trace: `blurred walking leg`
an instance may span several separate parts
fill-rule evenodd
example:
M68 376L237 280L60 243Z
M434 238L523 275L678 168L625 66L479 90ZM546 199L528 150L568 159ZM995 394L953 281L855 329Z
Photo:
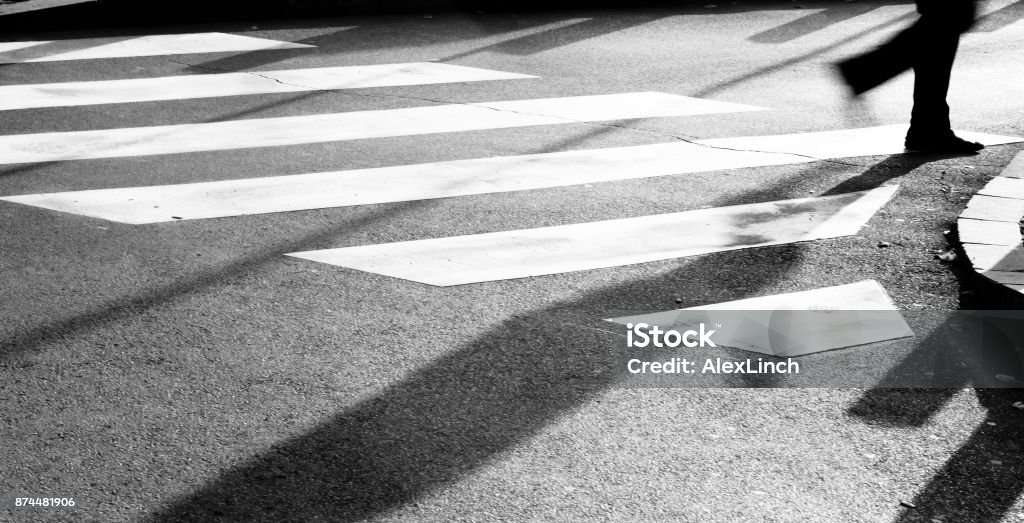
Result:
M911 124L905 144L908 149L917 151L962 153L975 152L984 147L980 144L960 139L953 134L949 119L949 109L946 99L953 65L958 47L960 35L972 25L975 15L975 0L918 0L917 5L920 16L915 23L872 51L853 57L837 64L840 75L855 97L882 84L908 69L914 69L914 104L911 117Z
M913 66L915 76L914 89L914 102L906 145L908 149L947 152L973 152L981 149L982 145L957 138L952 132L949 117L950 109L946 100L953 66L959 43L960 35L972 26L975 16L974 0L918 0L918 7L921 17L915 26L922 45L914 55Z

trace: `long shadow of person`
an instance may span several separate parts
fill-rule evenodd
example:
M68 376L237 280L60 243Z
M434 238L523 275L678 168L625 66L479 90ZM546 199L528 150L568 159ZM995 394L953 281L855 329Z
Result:
M1010 406L1012 401L1021 399L1022 395L1018 389L1003 389L993 390L981 389L976 391L979 401L988 411L986 418L917 495L912 502L913 508L904 509L897 522L928 521L940 516L950 521L998 521L1004 518L1024 490L1024 476L1020 460L1021 443L1024 439L1024 423L1020 412Z
M725 295L753 295L777 290L803 258L803 246L792 244L726 252L680 260L676 268L660 275L598 290L580 298L508 319L480 337L421 368L374 397L358 403L302 436L280 443L226 473L202 489L155 515L153 521L209 520L275 521L328 519L334 521L358 521L390 511L451 485L533 436L562 416L618 384L613 351L623 334L602 321L612 311L665 309L670 296L684 296L682 306L700 305L710 286ZM792 181L764 185L754 198L786 191ZM716 386L740 387L752 384L725 376ZM868 175L876 184L902 171L886 168L885 175Z
M937 329L872 389L865 392L849 410L849 414L875 424L894 427L923 427L965 387L973 385L980 404L988 410L986 418L904 510L898 518L899 522L942 520L963 521L995 521L1003 518L1024 490L1024 477L1019 457L1024 429L1024 416L1011 405L1024 397L1020 389L1024 384L1024 361L1020 344L1024 339L1024 320L1019 312L963 311L949 315ZM907 379L928 372L928 383ZM977 305L969 297L962 305L970 307Z

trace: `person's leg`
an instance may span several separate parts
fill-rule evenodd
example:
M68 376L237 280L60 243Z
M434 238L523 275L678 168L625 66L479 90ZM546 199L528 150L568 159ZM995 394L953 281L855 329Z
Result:
M912 62L915 76L914 87L914 102L906 144L909 149L951 152L973 152L981 149L982 145L958 139L952 132L949 117L949 107L946 100L953 65L957 51L960 35L970 27L974 19L974 0L918 0L918 7L921 17L915 25L916 42Z
M913 66L914 74L913 108L911 116L911 132L922 134L942 134L950 130L949 107L946 100L952 68L959 42L959 34L950 32L922 17L921 28L921 50L915 54Z

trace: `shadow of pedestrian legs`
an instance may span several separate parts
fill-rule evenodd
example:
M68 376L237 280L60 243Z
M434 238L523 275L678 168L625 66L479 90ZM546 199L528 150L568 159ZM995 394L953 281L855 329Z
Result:
M622 334L601 320L609 311L670 309L673 296L702 296L705 282L692 279L693 274L713 274L724 292L757 293L781 280L802 257L778 255L800 246L784 246L721 253L680 262L680 267L662 276L610 287L568 302L509 319L477 339L428 364L371 399L360 402L302 436L277 444L155 516L154 521L196 521L225 520L252 521L309 520L356 521L385 513L454 484L615 385L612 348ZM764 269L750 272L751 265Z
M1003 519L1024 490L1024 464L1019 460L1024 438L1024 413L1010 406L1024 397L1020 389L979 389L974 390L981 405L988 409L988 415L967 440L911 501L912 508L905 508L896 521L902 523L925 521L998 521ZM996 373L1005 373L1020 377L1024 374L1021 357L1019 333L996 326L997 334L992 331L990 322L974 340L984 342L959 344L938 329L873 389L866 391L847 412L870 423L894 427L923 428L958 394L973 383L992 383ZM951 375L946 389L906 389L900 377L917 373L926 367L929 361L933 370L950 369L957 363L966 363L970 368L960 376ZM981 304L974 301L971 294L965 294L960 307L972 311ZM954 272L966 288L966 269L954 266Z
M1024 438L1024 425L1022 413L1009 407L1012 398L1020 399L1022 395L1018 390L993 392L977 390L979 399L989 410L988 415L967 440L914 498L911 503L915 508L906 508L896 521L902 523L933 521L938 517L943 521L1001 521L1024 490L1024 476L1020 457Z
M783 284L804 258L804 243L718 253L679 260L664 274L604 288L578 298L506 320L482 336L432 362L373 397L352 406L307 433L266 450L156 515L154 521L244 520L248 521L309 520L356 521L381 515L455 484L617 384L612 350L623 334L601 320L614 312L659 310L701 305L710 288L730 297L755 296L794 288ZM739 203L792 190L792 180L785 179L715 204ZM884 176L869 175L862 184L879 183L905 171L887 168ZM728 377L724 386L767 386ZM798 176L821 176L822 166L817 164ZM918 162L903 165L906 173Z
M816 12L811 13L792 21L749 37L748 40L759 43L772 44L785 43L818 31L824 30L833 25L841 23L879 8L878 4L862 4L852 6L832 7Z

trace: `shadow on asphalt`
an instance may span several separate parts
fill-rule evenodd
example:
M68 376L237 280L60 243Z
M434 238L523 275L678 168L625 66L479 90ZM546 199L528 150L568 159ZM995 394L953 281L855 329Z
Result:
M866 190L880 186L888 181L902 176L930 162L955 157L950 155L912 154L895 154L873 165L862 173L846 180L821 195L826 196Z
M89 310L20 331L16 330L14 335L0 339L0 360L5 360L33 350L41 345L95 329L101 328L114 322L211 287L215 287L235 276L251 272L272 263L280 263L284 255L288 253L319 248L345 237L345 231L355 231L379 221L389 219L396 214L435 205L435 200L422 200L384 206L379 210L364 210L346 222L326 230L311 233L288 242L265 247L261 254L228 264L221 268L178 279L167 285L133 296L129 296L99 304Z
M316 520L357 521L385 513L459 481L614 385L610 351L616 337L607 325L594 320L607 313L608 303L644 309L670 308L666 288L683 297L702 293L693 287L691 274L714 275L723 292L740 292L737 281L753 292L773 284L801 259L799 247L781 247L705 256L666 276L628 286L610 288L573 303L565 303L509 320L475 341L423 367L375 397L354 406L303 436L280 444L221 476L218 480L154 517L155 521L198 521L222 519L244 521ZM774 270L749 274L749 265L774 260Z
M1019 1L999 9L979 18L970 32L993 32L1004 28L1024 18L1024 1Z
M297 42L316 46L317 48L273 55L260 51L235 55L193 65L194 71L205 72L212 70L230 72L248 70L310 52L317 52L331 55L354 54L398 48L411 49L419 47L455 44L473 39L490 38L505 34L536 30L532 33L520 36L510 36L508 40L477 47L441 58L437 61L448 62L487 52L511 55L527 56L649 23L668 16L639 14L632 16L599 17L577 20L566 14L537 15L526 18L488 15L480 16L457 14L458 20L476 29L471 38L457 31L437 31L430 28L444 22L409 18L389 19L348 20L343 18L334 20L339 24L354 22L360 25L326 35L301 40ZM546 29L540 29L553 23L559 26Z
M314 249L330 241L337 242L341 231L358 229L405 211L435 204L434 200L424 200L407 203L390 204L380 211L367 211L368 215L341 226L313 233L282 244L267 247L261 255L232 263L221 269L182 279L156 290L136 296L112 301L94 308L94 310L32 328L5 339L0 339L0 358L6 358L28 351L41 344L72 335L77 331L91 329L171 300L190 294L236 275L255 270L267 264L279 261L280 257L287 253ZM726 197L720 202L708 202L716 206L801 197L806 195L791 194L783 182L772 185L767 185L756 191L747 192L741 197ZM26 164L15 168L2 171L0 175L28 171L43 164ZM611 126L601 126L584 135L590 137L612 130Z
M908 22L916 18L915 14L907 13L850 36L783 61L738 76L730 80L713 85L691 95L695 97L705 97L728 89L752 80L785 70L795 65L834 50L879 31Z
M115 300L99 305L92 310L22 331L5 339L0 339L0 358L5 359L30 350L42 344L71 335L78 331L92 329L186 295L192 294L198 289L214 286L220 281L247 272L276 261L285 253L311 250L332 240L338 241L338 231L358 228L389 217L395 213L421 206L433 205L431 200L386 206L388 210L355 219L344 227L316 232L286 243L268 247L262 255L230 264L221 269L182 279L156 290L136 296ZM848 192L866 190L889 179L908 173L922 164L920 160L931 157L916 155L895 155L870 168L853 179L862 181L852 185ZM757 190L745 192L741 197L727 197L720 201L708 202L714 206L722 206L803 197L807 195L788 192L785 182L766 185ZM23 174L56 162L20 165L0 171L0 176ZM580 143L587 138L616 129L611 126L600 126L584 136L550 149L558 149L571 143ZM772 247L785 259L800 251L799 245ZM252 110L217 119L216 121L233 118L279 104L289 103L292 99L264 105ZM811 175L820 174L823 168L837 165L829 162L821 162L821 167L811 167ZM729 288L730 277L723 281L713 281L711 288ZM835 187L827 194L837 194ZM304 97L324 93L302 94ZM748 289L755 292L756 286Z
M1024 432L1020 419L1021 413L1008 405L1024 396L1019 390L993 390L977 389L976 393L981 404L988 409L987 417L910 503L916 508L906 508L896 522L901 523L928 521L937 515L945 515L944 521L1003 521L1024 489L1024 478L1017 463L1020 457Z
M300 438L280 444L154 517L159 521L224 518L258 520L331 518L338 521L357 520L391 510L458 480L614 385L608 353L616 336L599 324L581 325L580 318L600 318L610 303L624 308L666 309L665 288L686 297L691 274L711 275L711 286L727 294L755 295L777 283L804 258L799 244L719 254L683 262L681 269L656 279L603 290L578 302L563 304L505 322L485 337L430 364L378 396L354 407ZM1006 409L1013 392L977 390L979 401L989 409L988 417L919 494L899 521L911 521L923 514L955 514L968 519L1002 518L1024 489L1024 479L1011 467L991 466L987 451L1022 441L1017 412ZM23 351L42 343L106 324L279 259L281 255L337 238L333 229L267 249L263 255L138 296L103 305L98 309L4 340L1 346ZM866 392L849 413L875 423L917 427L925 425L959 389L903 390L880 388ZM658 19L638 16L631 23L594 21L523 37L452 56L449 61L483 51L530 54ZM868 189L909 172L934 158L896 155L824 193L835 194ZM824 19L812 16L751 37L758 42L779 43L825 28ZM238 56L193 66L205 70L251 68L302 53L282 51L269 57ZM974 31L993 31L1024 17L1020 1L980 20ZM796 63L833 48L828 47L697 93L704 96ZM780 186L743 196L745 202L779 197ZM387 216L368 215L345 225L356 229ZM302 42L315 44L359 35L340 33ZM963 492L984 493L986 504L980 506ZM749 271L750 266L772 266L772 271ZM417 204L388 207L390 214ZM872 30L879 30L904 20L900 18ZM552 356L554 346L569 349Z
M170 24L231 23L241 20L247 23L272 23L283 20L321 20L333 17L332 22L348 17L364 19L370 16L385 16L394 19L431 13L493 15L506 17L543 12L593 10L612 11L620 15L624 13L657 10L677 10L692 14L715 14L770 10L792 10L794 5L788 0L748 0L721 5L709 10L704 0L639 0L625 4L618 0L554 0L532 3L515 0L439 0L426 3L409 0L379 1L361 0L217 0L213 1L187 0L171 3L143 3L132 0L102 0L84 4L65 6L29 12L0 16L0 31L7 33L53 30L91 30L113 28L165 27ZM827 8L835 2L807 2L807 9ZM895 0L882 3L911 4L911 0Z
M300 437L279 444L226 473L211 484L153 516L153 521L241 520L250 521L307 520L356 521L381 515L452 485L617 384L611 364L613 344L621 335L599 320L611 310L658 310L699 305L694 298L706 299L709 289L720 290L723 296L753 296L772 291L805 258L802 243L718 253L681 260L679 268L658 277L600 290L573 302L559 304L510 319L478 339L426 365L371 399L361 402ZM790 178L726 201L714 202L716 206L783 197L795 185ZM900 163L887 158L885 174L862 179L863 189L909 171L921 164L917 159ZM726 377L724 386L748 387L753 384L740 378ZM821 175L823 165L807 169L801 176ZM671 303L677 295L683 303Z
M495 51L513 54L529 54L572 43L653 21L661 17L639 16L620 19L611 18L593 19L582 23L582 27L561 27L479 48L438 60L444 62L483 52ZM296 42L331 49L341 47L347 52L376 49L390 46L387 42L394 41L393 45L416 46L416 37L410 38L408 32L395 32L391 25L380 24L333 32L329 34L301 40ZM316 49L283 49L254 51L196 64L181 60L172 60L187 66L194 73L222 73L244 71L318 51ZM202 123L209 123L236 120L274 108L300 102L328 94L347 94L345 89L316 89L290 96L284 99L266 103L241 111L206 120ZM23 175L44 169L62 161L24 163L12 167L0 166L0 176ZM518 22L514 28L505 23L484 25L489 35L512 31L520 31L524 28ZM419 32L423 45L437 45L438 34ZM536 23L541 26L565 20L564 16ZM66 50L63 44L56 42L53 49ZM359 96L378 96L386 99L389 95L364 95ZM353 35L358 29L364 32Z
M749 40L757 43L774 44L786 43L801 37L820 31L875 10L883 6L908 4L906 1L860 3L852 5L848 3L840 6L828 6L787 23L751 36ZM1024 1L1018 1L980 17L970 32L993 32L1004 28L1024 18Z
M624 310L669 309L667 288L690 306L689 295L706 295L707 288L721 289L723 296L759 295L779 281L804 258L800 243L725 253L685 260L679 270L652 280L599 291L578 302L563 304L508 321L485 337L425 367L377 397L356 406L304 436L282 444L227 473L208 487L155 516L158 521L218 518L272 520L279 518L357 520L388 511L453 483L614 385L608 352L615 337L604 324L581 324L581 318L600 318L612 305ZM4 356L85 330L93 329L279 260L282 254L337 239L336 228L267 249L262 255L134 297L125 298L68 319L38 327L3 342ZM990 445L1005 442L1005 430L983 425L914 502L919 506L947 507L955 505L958 493L968 489L997 497L982 513L1008 508L1022 489L1021 480L1006 473L979 475L977 455ZM877 420L893 419L919 427L951 397L951 391L893 392L881 389L867 392L850 414ZM866 190L903 175L938 157L926 155L893 155L824 193L833 194ZM788 193L786 180L714 205L718 206L803 196ZM352 220L343 229L357 228L426 202L414 202ZM705 275L700 289L688 289L691 274ZM959 514L978 515L981 507L955 507ZM1006 415L991 413L990 420L1002 427ZM821 162L803 174L811 176L829 163ZM554 357L549 350L555 346L568 348ZM769 267L773 270L750 271L749 267ZM757 386L749 382L735 382L733 386ZM900 399L915 398L910 407Z
M913 499L896 521L900 523L941 520L946 521L998 521L1003 519L1024 491L1024 477L1017 462L1024 447L1024 424L1021 411L1012 407L1013 402L1024 400L1024 391L1010 388L1000 389L973 388L980 404L988 410L987 416L966 441ZM943 359L959 350L939 333L935 333L889 373L875 388L867 391L849 408L848 414L871 424L890 427L923 428L960 392L971 387L974 380L965 379L954 385L958 388L926 389L902 389L900 376L920 370L919 359ZM973 369L979 382L991 381L994 374L1012 369L1018 377L1024 375L1021 366L1019 340L1004 339L996 341L987 332L982 352L975 354L977 364ZM990 301L980 302L974 291L969 268L957 263L951 267L961 286L961 310L993 309ZM958 357L946 359L951 362L963 359Z
M639 14L634 16L608 17L591 18L574 24L550 29L491 45L445 57L441 61L447 62L478 54L490 52L521 56L527 56L574 44L615 32L637 27L665 18L670 15L664 14Z
M873 3L850 5L845 3L841 6L827 7L821 11L813 12L795 20L751 36L749 40L757 43L774 44L786 43L801 37L826 29L831 26L838 24L878 9L882 5L891 5ZM898 4L903 2L894 2Z

